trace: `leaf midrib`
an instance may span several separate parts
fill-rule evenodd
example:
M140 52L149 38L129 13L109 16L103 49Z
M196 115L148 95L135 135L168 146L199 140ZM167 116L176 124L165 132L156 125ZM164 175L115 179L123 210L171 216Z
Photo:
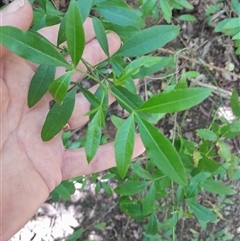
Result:
M192 99L202 95L204 94L200 93L198 95L190 96L192 97L187 97L183 99L179 100L174 100L170 102L164 103L160 103L159 105L155 105L151 107L140 108L138 109L139 111L142 110L140 111L146 110L157 109L155 108L165 107L169 105L173 105L174 103L178 103L180 102L192 100ZM188 108L187 106L186 108Z
M163 153L158 145L155 141L155 140L152 136L150 132L149 132L147 128L145 128L145 129L150 137L153 141L158 150L160 150L160 151L162 155L165 159L165 161L166 159L168 164L169 162L169 165L175 174L181 182L182 183L184 183L182 179L175 170L172 165L168 160L168 159L164 153ZM140 117L138 116L137 116L140 121L141 121L143 126L145 127L145 126Z
M131 12L127 10L129 9L122 8L120 7L115 7L113 6L110 8L115 9L120 10L118 9L125 11L125 13L128 13L125 15L129 17L126 17L121 13L117 11L110 11L110 10L109 6L108 9L104 8L97 8L101 10L99 11L104 11L108 13L114 17L117 15L121 17L121 18L126 20L129 21L129 20L133 23L135 23L133 24L139 23L137 19L138 15L131 13L133 12L129 13ZM135 16L134 17L136 18L133 18L133 16L134 14ZM132 16L129 16L130 15Z
M152 42L156 42L156 39L159 39L159 35L156 35L156 37L154 37L148 40L143 43L142 42L139 44L135 44L133 48L132 46L131 49L128 49L124 50L124 51L120 49L119 54L121 54L121 56L124 52L128 52L129 50L133 51L133 49L137 49L143 45L149 45L147 46L151 45ZM169 30L164 32L161 36L162 37L164 35L168 35L169 32L173 32L173 29L169 29ZM141 37L145 35L146 33L144 31L143 29L143 31L140 35L139 33L140 37ZM125 43L126 46L128 42L132 41L132 38L136 37L134 36L131 38L126 42ZM124 49L124 44L123 47Z
M50 59L54 60L54 61L59 63L60 67L61 66L69 67L70 66L67 62L65 63L61 61L60 60L55 58L50 55L46 54L46 53L39 50L32 46L31 42L29 45L27 45L30 50L34 52L33 53L39 54L46 56ZM7 34L3 33L0 32L2 38L2 36L9 40L14 42L15 44L19 44L19 46L23 46L25 49L26 44L25 44L17 39L12 37L13 36L8 36ZM54 48L54 46L50 43L42 39L40 40L42 41L50 47L50 46ZM22 32L20 33L24 35L24 36L26 39L25 32ZM35 35L29 32L32 36L36 37L37 36L33 36ZM1 43L7 48L9 48L3 44L5 43ZM64 59L63 57L63 61L67 61ZM55 55L57 53L56 51ZM61 56L60 54L59 57Z

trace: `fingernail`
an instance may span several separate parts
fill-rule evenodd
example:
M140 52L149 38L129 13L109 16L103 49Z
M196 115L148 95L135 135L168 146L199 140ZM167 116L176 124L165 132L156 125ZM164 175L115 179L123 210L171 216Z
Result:
M5 13L11 13L15 12L20 9L20 8L24 6L25 2L24 0L16 0L14 1L8 5L3 9Z

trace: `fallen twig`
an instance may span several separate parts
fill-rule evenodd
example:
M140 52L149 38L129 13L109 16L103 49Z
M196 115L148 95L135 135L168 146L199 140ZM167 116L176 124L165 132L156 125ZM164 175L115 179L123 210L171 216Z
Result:
M178 57L179 58L191 61L191 62L196 64L205 66L206 67L210 70L214 69L215 70L224 73L226 73L233 77L240 79L240 75L235 73L233 73L223 68L218 67L213 65L208 64L201 60L198 60L191 57L187 56L184 55L168 49L161 48L157 49L162 52L167 53L174 55L177 55Z
M213 90L213 94L214 93L221 96L221 97L226 99L230 99L230 98L232 94L231 92L223 89L219 87L213 86L213 85L201 82L201 80L206 79L206 77L202 74L201 74L195 79L193 79L191 80L194 85L203 86L201 87L209 88ZM239 99L240 101L240 98Z

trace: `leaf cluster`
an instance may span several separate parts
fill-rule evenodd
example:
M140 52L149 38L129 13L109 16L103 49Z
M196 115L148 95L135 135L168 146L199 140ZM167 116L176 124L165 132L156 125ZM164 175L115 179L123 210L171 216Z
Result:
M163 17L164 19L167 23L171 23L173 16L173 11L176 10L184 10L182 9L193 10L193 5L189 2L191 1L183 0L169 0L171 1L165 0L139 0L139 4L141 7L141 11L144 17L151 16L155 19L159 19L159 17ZM191 14L182 14L179 18L179 20L184 21L195 21L195 17Z
M219 22L215 28L215 32L222 32L227 36L231 36L232 40L234 41L236 50L235 53L238 55L240 55L240 4L238 0L231 0L232 7L232 11L236 14L236 17L230 17L223 20Z
M167 114L173 115L178 112L188 110L204 101L212 93L209 89L188 86L187 79L192 73L184 74L180 79L161 92L144 101L138 94L133 79L147 76L171 66L173 58L164 56L151 56L151 52L165 45L177 37L179 33L179 27L172 25L161 25L145 28L144 17L156 12L155 6L159 6L166 21L170 23L172 9L192 8L187 0L175 1L140 0L141 10L132 9L123 0L71 0L68 10L65 14L58 11L47 0L38 0L39 8L34 8L34 17L33 28L28 31L23 31L13 27L5 26L0 27L0 43L19 56L39 65L37 70L30 83L28 95L28 105L30 109L37 104L47 92L51 94L54 104L48 113L42 128L41 135L43 141L48 141L58 134L69 120L74 109L76 93L80 91L92 106L87 114L90 118L85 138L69 145L70 132L64 134L63 141L66 148L73 148L84 147L87 161L91 163L100 145L105 143L106 139L102 132L106 125L105 121L108 116L117 129L114 145L117 168L110 169L108 173L100 179L96 174L92 175L92 181L96 183L96 194L103 188L110 196L113 191L106 180L113 178L122 183L113 190L120 196L119 205L122 211L138 221L149 220L144 229L144 237L157 237L163 230L167 236L174 235L174 228L179 220L183 218L196 218L204 229L208 222L216 222L219 215L218 211L198 203L198 195L204 191L220 195L234 195L233 189L224 185L220 180L222 176L227 175L236 180L240 177L240 173L236 169L240 162L239 158L228 149L225 139L240 136L240 108L238 92L234 89L231 99L231 108L236 118L231 124L222 118L220 122L213 120L209 128L199 129L196 133L200 140L198 143L182 138L180 126L174 139L167 138L154 124ZM89 15L92 19L93 25L97 40L108 59L97 66L91 66L83 57L85 45L85 34L83 24ZM74 182L82 183L82 189L86 184L86 176L62 182L51 194L52 198L57 201L61 196L68 201L75 190ZM56 45L51 43L36 31L41 28L52 25L60 22L60 26ZM144 162L139 159L136 163L131 163L136 133L139 133L146 150L146 157ZM71 80L75 72L80 72L86 77L98 83L98 88L94 94L79 83ZM109 94L113 95L120 106L129 113L125 120L111 114L108 105L108 98ZM107 36L110 31L116 32L124 43L114 56L110 56ZM62 76L55 77L57 67L64 67L66 71ZM226 21L219 30L231 28L235 25ZM79 63L84 64L89 73L82 72L79 68ZM158 216L161 212L165 214L164 222L159 221ZM234 9L239 9L237 2L233 0ZM64 58L67 54L71 57L70 62ZM163 205L162 200L168 197L168 201ZM75 235L80 236L83 231L81 230ZM90 16L94 10L96 16ZM112 71L106 71L106 66Z

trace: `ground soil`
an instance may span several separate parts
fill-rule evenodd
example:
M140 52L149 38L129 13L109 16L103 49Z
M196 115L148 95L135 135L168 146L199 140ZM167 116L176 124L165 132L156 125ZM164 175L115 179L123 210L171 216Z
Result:
M194 15L197 20L192 23L183 23L176 19L184 12L178 11L174 11L174 23L181 26L181 32L178 39L164 48L159 50L154 53L156 55L168 55L170 52L175 54L177 49L186 49L177 55L178 61L178 65L175 70L175 74L178 75L188 70L194 70L199 71L201 77L196 84L201 85L218 86L222 95L214 94L200 105L190 110L182 127L184 137L197 141L196 136L196 129L206 127L210 124L212 114L220 107L229 110L229 97L228 93L235 87L240 95L240 57L235 55L233 43L230 38L226 37L222 34L214 33L214 27L217 22L229 16L230 12L230 1L225 1L220 12L217 13L214 21L208 22L205 15L207 7L214 4L215 0L197 1L192 1L195 7L190 13ZM23 230L18 233L12 240L47 240L63 240L74 231L80 228L85 229L84 233L79 240L110 241L132 241L143 240L143 223L137 223L120 211L118 205L118 198L115 194L109 195L102 191L95 195L94 190L95 184L91 184L89 176L86 187L82 191L78 185L77 190L70 201L61 201L57 203L48 200ZM223 218L218 223L209 225L206 231L202 230L198 223L193 219L188 219L181 221L177 227L177 234L178 240L207 240L211 233L216 233L224 227L227 231L235 236L231 240L235 241L240 240L240 181L230 183L237 193L229 198L230 202L223 207L221 211ZM163 73L157 73L156 75L140 80L139 85L139 94L145 98L147 91L154 93L161 91L166 86L166 81L159 80ZM173 120L170 116L156 123L166 136L170 136L174 125ZM210 202L217 205L219 197L204 193L201 197L200 203ZM239 152L240 144L240 138L238 137L228 144L233 152ZM105 132L109 136L109 140L113 139L116 131L113 125L109 122ZM112 107L112 112L120 116L127 114L115 103ZM55 1L56 6L60 9L67 10L67 3L65 0ZM235 67L233 71L228 71L227 67L229 63L234 64ZM178 124L183 118L181 112L177 117ZM74 138L82 135L83 131L74 133ZM147 19L149 25L155 24L154 19ZM109 181L109 185L113 188L118 184L114 182ZM105 227L99 228L95 226L100 223L105 223ZM129 3L136 7L136 2L130 0ZM218 240L211 237L211 241ZM158 19L157 23L162 23ZM195 233L190 230L194 229Z

